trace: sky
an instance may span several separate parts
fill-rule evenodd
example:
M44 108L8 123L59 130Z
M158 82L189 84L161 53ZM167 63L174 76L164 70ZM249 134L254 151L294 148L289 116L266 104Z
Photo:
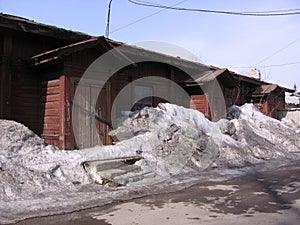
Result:
M260 17L238 16L168 10L164 10L134 5L126 0L112 0L109 38L131 44L146 41L156 41L169 43L185 49L197 56L197 60L206 64L229 69L247 76L252 67L258 68L261 72L263 80L279 84L283 86L293 88L295 83L300 90L300 15L273 17ZM104 35L107 21L107 12L109 0L64 0L0 0L0 12L24 17L39 22L86 33L97 36ZM254 0L250 1L232 0L212 0L208 1L202 0L146 0L148 1L165 5L175 5L179 7L233 11L258 11L292 9L300 9L300 0Z

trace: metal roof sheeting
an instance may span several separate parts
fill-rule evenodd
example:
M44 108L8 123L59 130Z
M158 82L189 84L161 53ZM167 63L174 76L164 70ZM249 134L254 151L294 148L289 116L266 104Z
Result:
M226 71L227 69L223 68L225 69L218 69L214 70L206 71L203 72L198 74L192 78L185 81L185 83L195 83L193 82L202 83L209 82L214 80Z
M280 87L276 84L270 84L268 85L262 85L257 88L253 93L252 96L258 96L267 95L271 93L277 88Z

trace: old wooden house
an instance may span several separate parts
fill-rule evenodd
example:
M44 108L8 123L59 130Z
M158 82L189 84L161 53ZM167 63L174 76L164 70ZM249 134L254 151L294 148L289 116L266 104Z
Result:
M112 127L113 123L124 111L140 109L145 106L155 106L160 102L170 102L185 106L194 108L204 113L207 118L214 120L226 116L226 109L234 104L241 105L247 102L254 102L265 114L276 118L277 110L284 108L284 92L290 90L257 79L239 75L228 70L189 61L118 42L101 37L94 37L84 34L41 24L25 19L13 16L0 14L0 55L1 59L0 96L0 118L15 120L24 124L45 139L48 143L56 145L63 149L74 149L94 146L101 143L110 144L111 140L108 134ZM96 61L111 53L110 60L104 60L95 64ZM188 97L188 101L180 95L180 90L184 90ZM126 97L122 91L131 85ZM75 99L76 92L80 87L81 95ZM80 137L75 137L74 130ZM96 131L90 127L96 127ZM156 81L155 77L161 78Z

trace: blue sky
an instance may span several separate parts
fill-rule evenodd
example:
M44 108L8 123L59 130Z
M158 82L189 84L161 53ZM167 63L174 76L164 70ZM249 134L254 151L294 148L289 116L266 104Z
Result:
M300 90L300 15L262 18L258 17L234 16L163 10L133 5L126 0L113 0L112 5L110 31L110 38L128 43L133 43L152 40L165 42L177 45L188 50L197 56L203 63L220 67L225 67L237 72L247 75L252 66L260 69L264 80L280 84L291 88L295 83ZM40 22L83 32L94 35L104 35L106 24L108 0L70 0L66 1L52 0L28 0L24 1L16 0L0 0L0 12L21 16ZM254 0L250 1L232 0L212 0L208 1L200 0L160 0L148 0L159 4L172 5L182 1L178 6L183 7L234 11L256 11L300 8L300 0ZM260 63L264 58L269 58Z

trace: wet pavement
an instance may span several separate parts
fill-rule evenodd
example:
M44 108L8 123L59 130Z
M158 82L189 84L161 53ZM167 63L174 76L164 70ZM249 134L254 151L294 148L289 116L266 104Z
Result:
M87 210L60 215L29 219L22 221L16 224L30 225L45 224L63 224L67 225L80 224L86 225L95 224L105 225L110 224L131 224L135 225L140 224L242 224L297 224L300 220L300 163L298 164L282 166L268 171L260 172L254 169L248 174L230 180L219 182L206 182L198 184L184 190L173 193L156 195L141 198L129 201L116 203Z

